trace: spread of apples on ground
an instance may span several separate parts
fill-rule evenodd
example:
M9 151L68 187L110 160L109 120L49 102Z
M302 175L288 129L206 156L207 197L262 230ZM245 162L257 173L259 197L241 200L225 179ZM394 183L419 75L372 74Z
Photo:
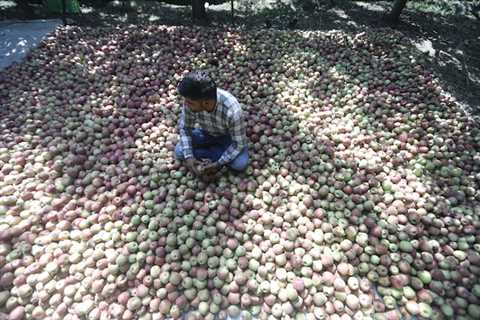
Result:
M223 319L230 317L265 319L480 319L480 129L458 105L401 35L390 30L360 33L222 29L189 27L140 26L97 29L61 27L29 54L23 63L10 66L0 73L0 314L2 319ZM244 173L228 170L216 181L208 183L194 177L174 155L181 107L176 85L186 72L202 67L215 76L218 86L234 94L242 105L246 121L250 162Z

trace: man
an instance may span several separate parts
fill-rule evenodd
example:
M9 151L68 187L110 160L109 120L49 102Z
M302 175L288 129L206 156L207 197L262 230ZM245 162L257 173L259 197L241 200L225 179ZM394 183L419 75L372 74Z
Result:
M184 103L179 124L179 134L180 138L175 150L176 158L184 160L186 165L191 171L204 180L211 181L224 165L236 171L242 171L247 167L249 160L244 117L239 103L233 95L226 91L218 88L207 72L200 70L196 70L187 74L180 82L177 88L178 92L184 99ZM208 165L200 165L202 160L208 160Z

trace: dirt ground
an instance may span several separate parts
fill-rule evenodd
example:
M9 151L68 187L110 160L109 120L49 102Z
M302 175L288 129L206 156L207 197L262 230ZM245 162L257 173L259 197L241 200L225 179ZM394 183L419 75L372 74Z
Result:
M410 41L427 55L431 66L436 72L446 89L474 115L480 115L480 40L480 21L472 16L443 15L423 12L407 7L402 13L401 22L393 27L382 20L383 15L392 6L390 1L335 1L335 6L330 6L328 1L322 1L314 8L294 4L306 2L291 0L265 0L255 1L249 0L235 1L235 12L233 20L230 9L230 1L211 1L224 3L207 7L209 21L208 26L217 27L234 24L241 28L266 28L312 30L341 30L353 33L360 33L366 28L392 28L401 31ZM174 5L156 1L137 1L137 5L130 9L122 7L119 1L115 1L104 7L100 8L89 5L89 1L82 1L82 13L78 15L69 15L67 23L93 27L122 24L147 24L188 25L192 23L190 7ZM0 10L0 19L22 19L21 13ZM35 14L41 18L52 18L39 10Z

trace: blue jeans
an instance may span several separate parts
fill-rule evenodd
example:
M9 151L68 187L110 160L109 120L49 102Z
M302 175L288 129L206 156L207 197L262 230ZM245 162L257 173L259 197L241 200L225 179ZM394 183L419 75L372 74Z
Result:
M209 159L214 162L218 160L224 152L232 143L231 138L229 135L215 137L200 129L196 128L192 130L192 142L193 154L196 159ZM241 171L245 170L249 163L249 159L247 147L245 147L239 155L234 160L227 164L232 170ZM175 154L178 159L183 160L183 149L180 141L175 148Z

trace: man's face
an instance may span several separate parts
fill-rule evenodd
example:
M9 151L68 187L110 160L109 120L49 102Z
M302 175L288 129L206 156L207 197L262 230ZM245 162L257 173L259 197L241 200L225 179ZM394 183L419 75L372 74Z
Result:
M187 98L185 98L185 105L193 112L200 112L204 110L204 101L202 100L194 100Z

